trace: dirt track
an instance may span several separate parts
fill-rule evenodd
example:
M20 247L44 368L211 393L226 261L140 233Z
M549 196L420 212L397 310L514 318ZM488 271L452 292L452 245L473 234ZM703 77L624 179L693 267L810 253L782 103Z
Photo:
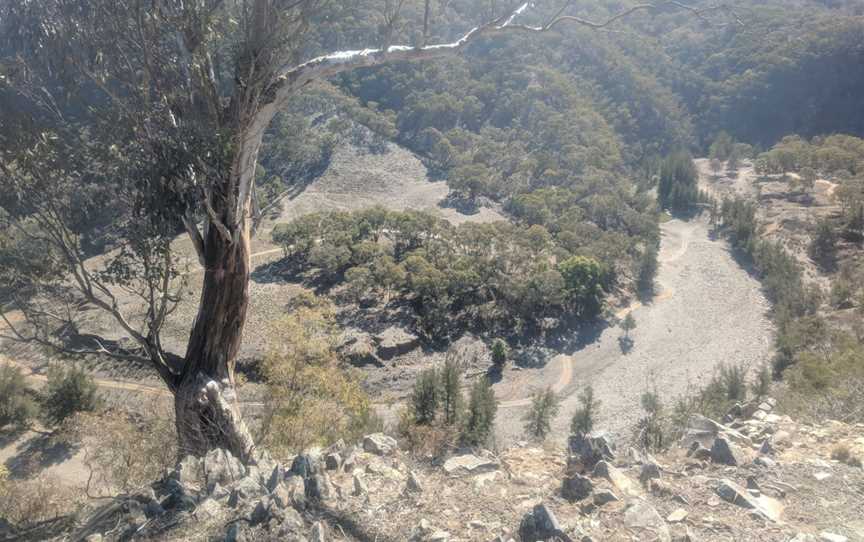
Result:
M723 363L740 363L751 366L766 362L772 354L772 327L766 315L769 305L762 295L759 284L734 261L723 241L711 240L705 220L688 221L673 220L664 224L657 285L658 295L647 305L636 304L631 309L639 327L631 334L636 346L629 354L623 355L617 341L622 332L614 326L603 330L597 341L570 356L558 356L542 369L521 371L517 383L504 383L499 388L503 401L498 424L500 445L522 438L521 417L531 401L526 398L532 391L549 385L563 397L561 411L553 426L554 441L563 441L568 433L570 417L578 405L578 390L590 383L602 403L599 428L625 438L639 417L641 393L655 386L668 404L692 388L705 383L716 367ZM511 391L517 389L522 397L513 397Z

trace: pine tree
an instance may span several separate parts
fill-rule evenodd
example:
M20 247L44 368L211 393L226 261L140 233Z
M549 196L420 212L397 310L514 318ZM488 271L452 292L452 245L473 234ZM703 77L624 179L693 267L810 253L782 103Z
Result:
M575 434L578 433L586 434L590 433L593 429L595 421L601 402L595 399L593 387L589 385L579 395L580 406L575 412L571 422L571 433Z
M550 386L544 390L536 392L532 398L532 406L523 418L525 425L525 432L530 437L539 440L544 440L551 431L551 424L560 409L560 400Z
M453 425L457 423L461 415L464 404L461 387L461 367L455 356L448 355L443 368L440 374L440 397L443 414L443 422L447 425Z
M439 377L438 372L434 369L429 369L422 372L415 382L411 397L411 402L414 422L418 424L425 425L431 424L435 419L439 403Z
M498 402L489 380L485 377L478 380L471 388L468 409L462 436L463 442L468 445L477 446L484 444L488 439L494 428L494 422L498 406Z

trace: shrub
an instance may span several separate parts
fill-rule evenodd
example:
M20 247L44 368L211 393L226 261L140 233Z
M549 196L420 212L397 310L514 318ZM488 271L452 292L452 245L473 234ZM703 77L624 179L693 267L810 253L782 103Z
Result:
M438 372L434 369L427 369L420 374L416 380L412 391L410 403L412 407L413 422L420 425L428 425L433 423L436 417L439 404L439 379Z
M442 422L446 425L456 425L461 417L464 404L461 387L461 367L457 357L454 352L448 352L444 365L440 373L440 401L443 415Z
M26 385L25 378L17 368L5 365L0 368L0 430L10 424L17 428L26 427L36 411L36 406Z
M492 362L498 367L502 367L506 363L509 352L507 345L501 338L494 340L491 348Z
M595 399L593 387L589 385L580 393L579 397L580 405L575 412L571 422L571 433L579 433L586 434L590 433L593 429L595 421L601 402Z
M25 527L56 518L73 512L83 498L79 491L64 485L58 478L41 475L33 480L8 480L0 486L0 517L19 527Z
M725 364L720 366L720 377L724 387L726 398L729 402L736 401L743 401L746 397L746 371L741 365L727 365Z
M178 456L176 432L172 408L165 404L153 403L146 410L157 415L139 419L124 412L109 412L101 414L81 413L67 420L62 434L80 446L84 453L83 462L90 472L87 488L88 494L97 491L105 495L112 495L119 491L127 493L144 488L174 465Z
M544 390L536 392L532 397L532 404L530 408L523 418L525 433L531 438L539 440L544 440L551 431L551 424L560 409L560 400L550 386Z
M850 459L852 457L850 448L845 444L841 443L834 446L831 452L831 459L844 463L847 463Z
M660 451L665 448L667 440L666 438L668 430L666 427L667 423L661 398L656 391L650 391L644 393L641 398L641 404L645 415L637 423L634 429L634 439L638 446L645 450L652 451Z
M59 424L67 418L79 412L93 412L99 407L101 402L97 393L98 388L94 380L84 370L74 366L66 368L54 364L49 370L47 383L42 400L42 412L48 423Z
M360 376L355 369L341 364L335 351L334 310L332 304L315 297L310 297L279 322L270 342L270 350L263 361L263 374L268 387L260 439L280 456L287 456L314 445L326 446L341 439L353 441L381 426L380 421L375 414L369 397L362 388Z
M770 391L772 380L771 370L767 366L763 366L757 374L755 379L751 387L751 393L756 397L766 397Z
M488 440L494 428L494 423L497 412L498 402L488 378L483 377L476 381L470 392L468 408L462 435L463 442L468 445L477 446L485 444Z

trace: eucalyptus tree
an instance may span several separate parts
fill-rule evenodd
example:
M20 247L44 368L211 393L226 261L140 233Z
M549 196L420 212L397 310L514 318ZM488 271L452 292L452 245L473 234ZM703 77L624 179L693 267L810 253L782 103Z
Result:
M26 119L14 125L21 137L3 139L1 215L3 229L0 292L4 290L27 320L26 325L4 316L9 337L76 353L97 353L149 363L174 395L180 450L198 454L223 446L245 461L255 461L255 445L240 416L234 391L234 369L249 305L250 243L259 207L255 188L258 157L265 131L286 102L312 82L354 69L398 61L424 61L461 54L474 42L503 33L541 34L568 23L601 29L633 13L673 7L702 18L725 9L722 5L696 9L677 2L638 5L599 22L568 14L572 3L493 2L482 10L489 18L452 43L428 44L437 3L426 0L380 0L376 48L317 55L315 42L332 40L333 20L347 8L344 3L319 0L11 0L0 3L0 35L3 39L0 78L3 94L13 92ZM166 320L180 300L185 276L174 238L184 231L203 269L201 297L184 354L167 352L160 339ZM64 340L70 330L79 330L87 309L94 307L108 313L135 345L120 345L91 335L84 346ZM93 223L102 225L100 240L110 251L94 259ZM119 294L137 296L145 309L128 312ZM415 36L411 45L392 45L409 35ZM360 3L375 7L375 0Z

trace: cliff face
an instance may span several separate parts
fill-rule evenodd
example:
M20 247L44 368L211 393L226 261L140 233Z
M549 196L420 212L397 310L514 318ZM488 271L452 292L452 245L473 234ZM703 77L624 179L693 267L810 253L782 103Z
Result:
M572 436L567 451L518 445L497 455L490 452L455 456L436 466L409 456L392 437L372 434L356 445L339 445L297 456L290 465L281 465L264 456L256 466L245 467L225 452L216 451L201 459L187 457L173 473L146 494L129 496L90 512L74 524L73 540L290 540L499 541L572 540L752 541L864 540L864 473L860 461L864 456L864 426L829 421L813 427L773 413L773 399L737 405L722 423L697 416L691 417L682 440L656 457L634 449L618 450L603 436Z

